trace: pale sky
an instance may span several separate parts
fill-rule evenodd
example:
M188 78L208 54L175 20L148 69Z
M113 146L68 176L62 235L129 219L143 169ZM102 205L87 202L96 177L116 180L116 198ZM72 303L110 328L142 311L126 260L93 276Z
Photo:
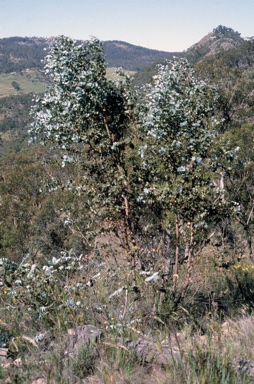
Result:
M240 32L242 37L249 37L254 35L254 0L0 0L0 38L13 36L44 37L63 35L76 39L86 40L93 36L101 40L121 40L132 44L154 49L169 51L182 51L194 44L220 24Z

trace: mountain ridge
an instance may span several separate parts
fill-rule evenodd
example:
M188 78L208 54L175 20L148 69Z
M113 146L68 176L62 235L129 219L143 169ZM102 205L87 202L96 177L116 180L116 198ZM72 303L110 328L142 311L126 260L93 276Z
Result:
M233 30L233 29L220 25L214 29L206 35L200 40L187 49L186 56L193 56L199 58L204 57L209 55L213 55L221 51L226 51L232 49L237 49L246 39L242 38L240 33Z
M155 61L159 61L173 56L177 52L170 52L158 50L147 48L140 46L135 45L119 40L111 40L107 41L102 42L104 49L107 62L109 67L122 67L123 69L132 70L136 71L145 66L150 64ZM140 61L138 57L140 55L141 59Z
M154 63L162 61L173 56L184 56L188 58L192 61L196 61L208 55L214 54L220 51L237 48L245 39L241 37L240 33L230 28L220 25L211 32L206 35L199 41L183 52L170 52L147 48L119 40L106 40L102 42L108 67L120 67L127 70L138 71L145 67ZM46 54L45 50L48 46L48 39L41 37L17 37L0 38L0 72L5 73L17 72L29 69L42 69L43 65L42 61ZM86 40L78 40L82 43Z
M43 65L42 61L46 54L45 50L47 50L49 43L49 39L45 38L29 37L17 37L12 37L0 39L0 72L4 73L17 72L32 68L37 69L42 69ZM111 40L107 41L102 41L107 63L109 67L121 67L127 70L136 71L145 66L159 60L172 56L175 52L169 52L146 48L118 40ZM79 43L84 43L87 41L80 40Z

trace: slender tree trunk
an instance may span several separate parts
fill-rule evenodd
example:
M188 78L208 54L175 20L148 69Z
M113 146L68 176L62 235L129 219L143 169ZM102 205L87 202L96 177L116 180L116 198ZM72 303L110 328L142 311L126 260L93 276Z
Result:
M190 232L188 244L188 248L187 269L187 276L186 280L185 285L181 293L181 299L183 299L184 298L189 287L189 286L191 279L191 271L193 254L194 242L194 230L193 223L191 223L190 226Z
M180 246L179 245L180 239L179 222L179 218L177 214L176 216L176 220L175 235L175 239L176 243L175 248L175 261L173 279L173 290L174 294L176 292L176 288L178 277L179 259L179 250Z
M193 223L191 223L190 228L190 236L188 250L188 256L187 263L188 269L190 269L192 261L193 252L194 244L194 232Z

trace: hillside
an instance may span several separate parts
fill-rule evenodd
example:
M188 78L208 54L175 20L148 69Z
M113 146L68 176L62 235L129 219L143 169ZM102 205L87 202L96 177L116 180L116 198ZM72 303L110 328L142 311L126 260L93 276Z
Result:
M42 69L43 65L42 60L45 56L48 43L47 39L32 37L30 38L12 37L8 38L0 39L0 73L20 72L29 69ZM171 56L173 53L155 50L133 45L122 41L103 41L107 63L109 67L122 67L127 70L133 70L135 71L149 64Z
M176 54L176 56L186 58L194 66L200 63L204 60L215 63L221 61L230 68L235 67L239 67L243 68L246 67L250 68L253 64L253 39L246 40L241 37L239 33L230 28L223 26L219 26L206 35L201 40L190 47L187 51ZM135 76L135 84L139 85L151 81L152 76L156 74L157 70L156 64L154 63L140 70Z
M45 81L41 67L26 68L30 61L24 53L19 63L24 69L0 75L0 240L0 384L47 384L252 384L254 375L254 259L254 152L254 40L239 40L239 34L219 26L217 42L209 37L179 56L189 55L190 62L175 59L174 66L162 66L149 86L133 88L131 80L113 81L113 68L109 68L98 40L77 50L67 38L62 38L48 62L49 89L36 103L31 92L42 92ZM144 62L153 56L145 49L116 41L109 46L116 66L138 68L138 51ZM138 72L151 77L157 66L153 64ZM10 51L7 60L15 64L14 51ZM27 52L28 41L17 40Z
M18 72L33 68L39 69L43 68L42 60L46 54L44 49L48 46L46 39L42 38L15 37L6 38L0 39L0 73L5 73Z
M111 68L122 68L126 70L138 72L136 78L137 84L143 83L150 80L152 75L156 73L156 63L161 62L173 56L183 56L193 63L197 62L208 56L214 55L221 52L226 51L238 50L245 40L240 35L240 33L234 31L230 28L219 26L192 46L185 52L168 52L155 50L142 47L116 40L103 42L107 65ZM28 37L23 38L19 37L8 38L0 39L0 97L10 95L27 93L32 92L38 93L43 91L45 84L45 78L41 72L43 65L42 60L45 56L48 45L48 41L44 38ZM11 72L16 74L9 75Z
M145 48L138 46L133 45L122 41L106 41L103 43L106 57L106 60L109 67L122 67L123 69L137 71L146 66L150 64L170 57L174 55L175 53L156 50Z
M47 52L48 43L47 39L32 37L13 37L9 38L0 39L0 98L12 95L21 95L31 93L40 93L44 91L47 81L42 70L43 68L43 59ZM122 41L107 41L103 42L106 59L107 64L109 68L109 77L112 72L111 68L122 68L127 71L131 71L131 74L154 62L170 57L173 53L155 50L133 45Z
M213 55L219 52L226 51L238 48L244 41L244 40L239 33L230 28L220 25L201 39L200 41L196 43L192 46L186 51L186 56L195 60L195 61L199 60L204 57L209 55Z

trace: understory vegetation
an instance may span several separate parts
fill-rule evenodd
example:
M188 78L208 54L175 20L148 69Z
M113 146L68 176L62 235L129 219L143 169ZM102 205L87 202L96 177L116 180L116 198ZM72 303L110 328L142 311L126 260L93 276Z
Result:
M157 73L149 84L136 88L132 79L120 70L113 81L106 76L106 64L101 43L95 38L84 46L62 36L52 41L45 63L45 72L48 77L48 88L43 95L36 96L29 117L23 112L22 118L29 123L29 145L24 143L28 133L13 133L1 120L0 195L0 353L1 363L0 376L3 383L159 383L187 383L214 384L252 383L251 370L247 363L253 361L254 318L253 201L253 82L252 63L253 41L246 42L245 52L249 59L236 68L227 54L219 56L219 62L209 57L196 64L194 69L186 59L177 58L157 66ZM14 118L10 110L22 111L21 101L28 102L28 96L3 99L2 110L9 119ZM94 337L80 344L77 332L89 325Z

